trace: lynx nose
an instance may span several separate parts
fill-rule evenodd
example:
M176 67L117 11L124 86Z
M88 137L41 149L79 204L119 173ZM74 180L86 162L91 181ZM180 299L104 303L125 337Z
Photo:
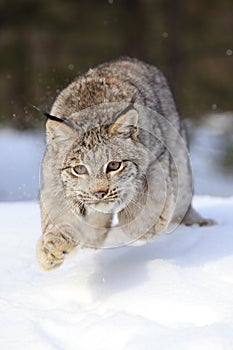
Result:
M98 199L103 199L104 197L107 193L107 191L97 191L92 194Z

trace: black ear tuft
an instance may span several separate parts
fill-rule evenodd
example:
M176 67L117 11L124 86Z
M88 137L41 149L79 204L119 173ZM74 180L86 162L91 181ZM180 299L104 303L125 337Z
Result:
M61 124L63 124L72 129L73 129L73 127L72 123L68 120L52 115L46 112L43 112L43 113L47 118L47 122L50 121L56 122Z
M136 109L130 105L128 107L119 114L115 122L110 126L109 130L109 134L112 135L119 134L117 135L122 136L126 138L131 137L132 139L136 139L137 138L138 130L138 113Z
M43 112L43 116L44 114L47 118L48 119L59 122L64 123L66 122L65 119L60 118L52 115L46 112Z
M30 105L42 115L46 117L48 122L48 120L51 120L56 121L62 123L66 123L67 125L70 124L66 120L56 116L52 115L40 108L30 103Z

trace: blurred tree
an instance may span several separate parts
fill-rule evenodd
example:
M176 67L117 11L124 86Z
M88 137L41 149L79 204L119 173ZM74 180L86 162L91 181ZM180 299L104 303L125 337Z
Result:
M174 90L181 113L187 117L198 117L212 110L232 110L233 6L232 0L212 0L211 4L200 0L123 0L89 1L59 0L49 2L45 0L0 0L0 87L1 91L0 102L0 121L19 128L39 127L42 123L39 116L30 109L30 103L49 109L58 91L79 74L94 65L117 56L126 54L140 58L158 66L167 76Z
M134 56L138 58L142 58L143 59L146 55L146 42L145 38L147 33L146 23L147 19L145 11L145 6L142 0L121 0L121 12L124 14L125 18L123 25L124 32L125 38L122 50L122 53L130 56Z

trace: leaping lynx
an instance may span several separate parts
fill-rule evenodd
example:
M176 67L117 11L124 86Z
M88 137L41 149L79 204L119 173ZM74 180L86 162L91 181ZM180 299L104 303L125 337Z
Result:
M202 219L191 207L192 189L192 180L185 131L166 80L158 69L139 60L126 57L100 65L81 76L62 91L55 101L47 121L47 144L42 166L42 185L40 199L43 234L37 243L37 255L43 269L50 269L58 266L63 262L65 255L76 247L92 247L96 248L131 243L142 239L146 240L161 232L174 229L182 220L185 224L209 224L207 220ZM113 216L117 216L118 223L114 228L112 224Z

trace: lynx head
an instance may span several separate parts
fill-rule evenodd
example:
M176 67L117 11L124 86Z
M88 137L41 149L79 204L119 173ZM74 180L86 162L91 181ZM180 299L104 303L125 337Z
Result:
M52 146L55 159L55 165L60 177L65 197L68 203L74 208L80 208L87 205L97 210L107 212L119 211L135 198L139 191L141 191L144 184L147 165L147 153L145 147L138 141L138 112L131 106L114 116L113 111L102 110L103 116L100 109L95 116L87 114L79 118L76 114L75 122L69 124L65 121L55 117L49 117L47 124L48 140Z

